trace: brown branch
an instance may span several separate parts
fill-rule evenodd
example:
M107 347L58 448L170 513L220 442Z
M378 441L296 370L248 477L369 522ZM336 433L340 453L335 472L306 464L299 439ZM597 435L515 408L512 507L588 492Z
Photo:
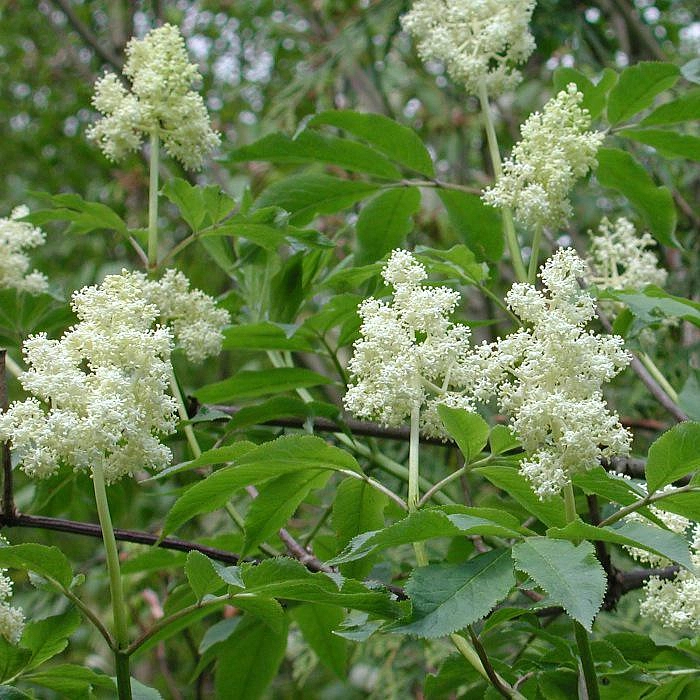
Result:
M70 4L69 0L52 0L53 3L60 8L74 29L80 36L104 61L108 63L117 71L121 71L123 63L119 57L110 47L106 47L101 44L98 38L82 20L76 14Z
M15 514L15 508L13 494L13 479L11 453L9 441L2 442L2 468L3 480L2 503L2 514L6 514L12 516ZM0 347L0 411L7 412L9 405L6 364L7 350Z

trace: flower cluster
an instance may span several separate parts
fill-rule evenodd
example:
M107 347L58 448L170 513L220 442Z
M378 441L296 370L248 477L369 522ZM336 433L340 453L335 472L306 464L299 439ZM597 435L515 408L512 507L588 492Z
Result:
M8 601L12 595L13 585L11 579L6 576L6 570L0 568L0 637L4 637L10 644L17 644L24 630L24 614L21 609L10 605ZM7 540L0 534L0 547L9 545Z
M415 408L421 408L422 430L428 434L445 437L436 407L441 403L456 407L472 409L472 400L456 388L463 385L463 374L468 369L465 363L470 349L469 342L470 331L466 326L452 323L447 317L455 310L460 294L444 286L429 287L422 284L427 277L426 269L408 251L394 250L382 273L384 279L394 290L393 301L389 303L373 298L366 299L358 308L362 322L359 338L354 345L354 354L348 366L353 380L344 399L345 407L356 416L377 421L384 425L395 426L402 424Z
M457 0L447 3L440 0L416 0L410 12L402 18L402 26L416 38L418 52L423 60L435 59L444 62L449 73L456 82L462 83L470 94L478 94L481 86L485 87L488 93L494 95L512 88L520 82L521 74L512 66L525 62L536 46L528 27L536 0Z
M142 281L138 275L126 272L106 277L100 286L85 287L73 295L72 305L79 321L58 340L52 340L41 334L28 338L24 345L24 356L29 369L19 377L30 398L12 404L6 413L0 414L0 440L10 440L23 470L30 476L49 477L63 464L86 470L101 467L108 483L142 468L162 469L172 460L170 450L158 440L158 435L172 432L175 427L175 401L166 393L170 377L171 334L168 329L154 326L159 313L158 307L144 300Z
M159 281L148 280L144 274L138 275L143 287L145 300L158 308L160 322L170 325L176 342L183 350L190 361L197 363L220 352L223 339L221 329L231 321L228 311L217 307L214 299L198 289L189 290L190 283L185 274L170 268Z
M189 169L201 169L204 156L221 142L219 136L211 128L208 112L200 95L189 88L199 75L197 66L189 62L183 37L175 26L167 24L149 32L143 40L132 39L126 47L127 60L122 71L131 83L131 91L127 90L115 74L108 73L96 82L93 106L105 116L89 129L88 136L97 141L108 159L118 160L139 147L145 135L157 134L162 141L167 152Z
M501 411L511 418L511 426L520 440L527 455L521 464L521 473L526 476L540 498L557 493L569 482L572 474L596 466L601 458L628 453L632 436L621 426L616 414L609 412L602 395L602 385L618 374L630 361L619 336L601 336L584 328L595 313L595 300L580 286L579 279L585 275L585 264L572 249L560 249L542 266L540 274L545 293L526 283L515 283L506 297L508 305L527 327L495 343L489 360L495 383L494 390Z
M39 293L45 291L48 286L46 277L37 271L29 272L30 262L25 252L26 248L33 248L44 243L45 239L44 232L30 224L19 220L29 214L28 207L20 206L14 209L9 218L0 218L0 288L11 288L32 293Z
M649 233L637 234L635 227L627 218L619 217L613 225L607 218L603 218L596 233L589 231L591 242L588 260L590 272L587 280L603 287L621 290L632 289L641 289L649 285L663 286L667 277L667 271L660 267L657 255L648 249L656 243Z
M510 157L505 161L503 174L492 187L484 191L482 199L491 206L512 208L516 219L525 227L558 226L573 213L567 197L577 178L583 177L596 163L596 153L604 137L604 133L587 131L591 124L589 112L581 106L583 96L574 83L570 83L567 88L545 104L542 113L534 112L521 127L522 139L514 147Z
M700 632L700 576L683 568L672 579L663 579L657 576L651 576L646 583L644 589L645 596L640 605L640 614L665 627L682 631ZM673 532L683 535L690 529L691 535L691 561L696 569L700 572L700 523L694 523L688 519L655 506L650 506L653 513ZM637 548L627 548L631 555L636 559L657 567L664 567L672 564L669 560ZM627 519L644 520L641 515L634 513ZM666 488L672 492L673 487Z

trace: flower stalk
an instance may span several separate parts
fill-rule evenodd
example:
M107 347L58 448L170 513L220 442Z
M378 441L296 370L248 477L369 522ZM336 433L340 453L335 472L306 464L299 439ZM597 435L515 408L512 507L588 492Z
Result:
M159 161L160 141L157 131L154 130L150 136L149 182L148 238L148 266L150 272L154 272L158 265L158 199L159 177Z

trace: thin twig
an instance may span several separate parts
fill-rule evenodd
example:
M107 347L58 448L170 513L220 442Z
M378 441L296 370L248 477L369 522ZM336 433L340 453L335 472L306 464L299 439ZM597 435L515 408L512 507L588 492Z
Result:
M15 508L13 496L13 479L11 453L9 441L2 442L2 465L3 481L2 504L2 514L12 517L15 513ZM8 411L9 403L6 368L7 350L3 348L0 351L0 410L3 412Z

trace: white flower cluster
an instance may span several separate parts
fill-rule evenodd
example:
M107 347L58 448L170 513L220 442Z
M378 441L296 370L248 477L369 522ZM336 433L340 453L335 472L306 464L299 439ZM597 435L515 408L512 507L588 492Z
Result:
M423 60L435 59L444 62L449 73L456 82L462 83L470 94L478 94L481 85L485 86L489 94L494 95L514 87L521 81L521 74L512 66L525 62L536 46L528 27L536 2L531 0L455 0L448 2L441 0L416 0L410 12L402 18L402 26L415 37L419 54Z
M464 374L469 368L465 364L470 349L469 342L470 331L466 326L452 323L448 317L454 310L459 300L459 293L443 286L429 287L422 284L427 277L426 269L408 251L394 250L382 273L384 280L394 288L393 300L390 304L374 298L363 301L358 311L362 321L360 338L354 344L354 354L348 366L353 379L344 398L345 407L356 416L377 421L386 426L397 426L403 423L415 407L420 407L422 428L425 433L441 437L446 437L436 409L440 403L472 410L472 400L456 388L463 386Z
M10 644L17 644L24 630L24 613L20 608L10 605L8 601L12 595L13 585L11 580L6 574L6 569L0 568L0 637L4 637ZM0 547L8 545L8 541L0 534Z
M223 339L221 329L230 322L230 314L224 309L217 307L214 299L198 289L189 290L190 283L185 274L170 268L159 281L148 280L145 275L140 275L146 301L158 307L160 321L170 325L176 342L183 350L191 362L200 363L207 357L216 355L220 352Z
M18 221L29 214L27 206L19 206L14 209L9 218L0 218L0 288L11 288L32 293L39 293L47 290L48 285L46 277L37 271L29 272L30 262L24 249L37 247L45 242L45 235L43 231L26 222Z
M596 153L604 138L604 133L587 131L591 122L589 112L580 106L584 96L571 82L567 88L545 104L542 113L534 112L521 127L522 139L514 147L510 157L504 163L503 174L492 187L484 191L482 199L491 206L512 208L516 219L525 227L534 229L540 226L557 227L573 213L567 197L577 178L583 177L596 163Z
M540 275L546 294L525 283L515 283L506 297L507 305L528 326L492 345L493 356L489 359L495 382L494 391L501 411L511 418L511 424L527 455L520 468L540 498L558 493L569 481L573 473L593 468L604 458L629 452L631 436L621 425L616 414L609 412L602 394L602 385L617 375L631 361L619 336L601 336L584 328L595 313L595 302L592 296L580 286L579 279L585 275L585 264L573 249L560 249L542 266Z
M107 157L115 161L137 149L145 136L155 133L160 137L167 152L189 169L200 169L205 155L220 143L220 136L211 129L208 112L200 95L189 88L199 76L197 66L189 62L184 41L177 27L167 24L148 33L142 40L132 39L126 47L127 60L122 71L131 83L131 91L127 90L115 74L108 73L96 82L93 106L105 116L88 130L88 137L96 140Z
M645 597L640 604L640 614L667 628L696 633L700 633L700 575L682 568L672 579L663 579L657 576L651 576L644 586ZM700 572L700 523L694 523L688 519L652 505L651 509L671 531L683 535L690 529L691 535L691 560L696 570ZM627 548L631 555L636 559L656 567L664 567L671 564L670 560L636 548ZM641 515L633 513L627 519L645 521ZM668 486L664 491L674 491L673 486Z
M660 267L657 255L648 249L656 244L649 232L638 235L634 226L627 218L619 217L613 225L607 218L603 218L596 233L589 231L591 242L588 260L590 271L588 278L590 282L601 286L620 290L633 289L641 289L649 285L663 286L667 278L667 271Z
M0 414L0 440L10 440L23 469L29 476L49 477L63 464L87 470L100 465L108 483L142 468L161 469L171 461L171 452L156 436L169 433L175 429L175 400L166 393L170 376L171 333L168 329L154 326L159 313L158 307L144 300L142 281L137 274L125 273L106 277L100 286L85 287L73 295L72 306L80 321L57 340L49 340L44 333L28 338L24 345L24 356L29 369L20 376L20 382L31 397L22 402L14 402L6 413Z

